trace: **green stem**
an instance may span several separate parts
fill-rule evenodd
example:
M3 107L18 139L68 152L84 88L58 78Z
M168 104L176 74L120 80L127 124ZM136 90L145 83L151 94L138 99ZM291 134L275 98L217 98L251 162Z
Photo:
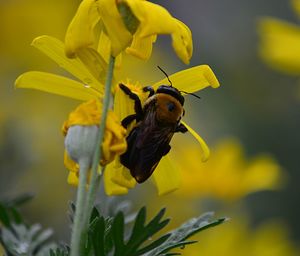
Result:
M104 167L101 168L101 174L100 174L98 174L98 170L99 162L102 157L102 153L101 146L103 140L106 123L107 115L109 107L112 82L115 58L111 55L108 67L108 71L106 80L105 85L105 92L103 102L102 112L97 139L96 144L97 145L94 153L92 166L91 173L91 179L88 191L87 198L87 203L85 211L84 223L84 227L87 227L89 220L93 207L96 195L97 190L99 186L102 174L104 170Z
M81 237L83 226L84 215L85 215L84 211L86 203L86 194L87 174L89 167L90 163L89 159L83 158L85 159L80 159L79 164L80 168L79 173L79 184L77 192L77 196L75 213L72 233L71 242L71 256L79 256L80 244Z

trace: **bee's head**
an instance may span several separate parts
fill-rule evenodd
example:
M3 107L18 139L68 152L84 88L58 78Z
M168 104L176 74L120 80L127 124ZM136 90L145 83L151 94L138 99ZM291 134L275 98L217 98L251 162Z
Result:
M165 85L161 85L157 90L155 95L157 107L157 120L158 120L163 123L170 124L170 123L174 124L178 122L181 118L184 112L183 106L184 102L184 98L176 88L174 87L169 86Z
M184 103L184 98L181 94L179 90L172 86L166 85L162 85L160 86L159 86L156 92L157 93L159 94L160 93L169 95L173 97L179 101L182 107L183 107Z

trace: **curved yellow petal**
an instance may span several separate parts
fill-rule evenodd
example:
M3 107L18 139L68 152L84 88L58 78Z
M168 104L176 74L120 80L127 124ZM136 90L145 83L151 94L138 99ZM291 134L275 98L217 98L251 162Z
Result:
M155 42L157 36L155 35L151 35L153 36L144 37L142 38L138 36L134 36L131 45L126 49L126 53L134 56L143 60L147 60L150 58L152 51L153 42Z
M192 54L192 36L191 32L188 27L178 20L172 17L166 9L161 6L147 1L133 0L122 0L129 6L135 17L139 20L140 24L136 32L136 35L142 38L144 37L148 37L152 35L163 34L172 34L173 46L175 51L178 56L184 63L188 64Z
M172 45L175 51L178 56L185 64L189 64L190 59L192 56L193 51L193 47L192 34L189 28L182 22L174 18L174 22L177 23L178 29L173 33L172 34Z
M15 84L16 88L26 88L35 89L50 93L56 94L67 97L79 100L86 101L92 99L98 99L102 96L98 92L94 90L90 87L85 87L82 83L60 76L48 73L35 71L31 71L23 74L16 79Z
M258 26L258 30L261 42L259 51L261 56L271 67L286 73L296 75L300 74L300 27L290 23L276 19L272 18L264 18L260 20Z
M97 8L97 0L83 0L78 8L78 9L67 30L65 38L65 51L66 55L70 58L74 58L78 49L93 46L95 42L94 33L94 28L100 18Z
M209 86L213 87L214 88L218 88L220 85L215 75L211 69L208 65L199 65L176 73L169 76L169 77L172 82L173 86L177 88L178 90L182 90L191 93L201 90ZM165 79L161 80L162 81L157 82L153 85L154 89L156 89L161 85L165 84L169 84L169 83L166 77Z
M192 135L192 136L196 138L196 139L199 143L203 154L202 159L203 162L208 160L210 153L210 151L207 145L203 139L199 136L197 132L193 130L190 126L185 123L186 122L181 121L181 122L188 130Z
M154 172L152 176L154 180L156 186L158 190L158 194L160 195L164 195L168 193L172 192L180 187L181 181L181 179L180 172L177 167L167 154L166 156L162 158Z
M33 46L41 51L57 63L61 67L80 80L85 84L90 86L96 89L102 94L104 90L103 88L104 86L96 79L99 77L94 77L92 73L89 70L79 58L70 59L66 57L64 50L64 44L59 40L53 37L44 35L39 37L35 38L32 43ZM97 65L95 64L99 70L98 72L104 72L102 65Z
M113 182L111 178L112 178L113 172L115 170L105 170L104 173L104 187L106 194L110 196L115 195L121 195L126 194L128 193L128 189L125 187L119 185Z
M127 29L117 8L116 3L118 1L108 0L102 0L98 2L99 11L102 20L106 28L106 32L111 42L111 54L115 57L118 55L130 45L132 40L132 35Z

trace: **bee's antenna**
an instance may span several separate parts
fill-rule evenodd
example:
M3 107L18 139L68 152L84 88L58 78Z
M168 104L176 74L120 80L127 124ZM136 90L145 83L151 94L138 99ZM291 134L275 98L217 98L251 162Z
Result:
M184 93L190 95L191 95L199 99L201 99L201 97L195 94L186 92L185 91L181 91L179 92Z
M169 82L171 87L173 87L172 83L169 78L167 73L159 66L157 66L160 71L166 76Z

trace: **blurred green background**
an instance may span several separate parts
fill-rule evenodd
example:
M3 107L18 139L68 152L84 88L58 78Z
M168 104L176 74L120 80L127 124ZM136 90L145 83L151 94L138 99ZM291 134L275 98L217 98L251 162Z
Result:
M207 210L214 210L218 216L225 215L233 218L223 226L207 232L205 243L209 244L208 238L222 239L216 236L221 229L225 234L232 224L232 229L239 230L236 226L242 223L241 232L248 233L244 240L270 238L264 245L284 244L286 249L266 253L261 248L249 255L297 255L296 243L300 240L300 188L299 158L300 146L298 132L300 128L299 107L300 103L298 78L278 73L263 63L258 54L257 20L264 16L273 16L298 23L289 1L280 0L250 1L227 0L223 1L211 0L185 1L175 0L171 1L155 1L168 9L172 15L186 23L193 32L194 52L190 66L208 63L214 71L221 84L218 90L209 89L199 92L201 101L189 96L186 107L186 118L203 137L212 149L221 141L232 136L243 145L246 157L250 159L263 151L273 156L283 169L284 187L275 191L261 191L249 194L245 193L235 200L224 200L212 195L200 195L194 199L180 197L180 191L174 195L158 197L150 181L132 191L125 197L131 199L136 208L148 203L152 211L166 205L175 223ZM51 35L63 40L66 29L80 1L40 0L0 0L0 7L0 133L0 198L12 197L25 192L32 192L36 194L35 199L23 209L26 216L30 222L40 222L45 226L54 228L57 239L68 241L69 221L67 216L68 202L73 198L75 189L65 183L68 173L63 165L63 138L60 129L69 112L79 103L76 101L32 90L14 90L14 79L24 71L35 70L62 73L61 69L30 45L33 38L43 34ZM170 45L170 37L160 36L154 48L155 55L148 64L138 61L127 67L130 79L138 79L144 83L161 79L163 75L157 70L156 65L163 67L169 74L186 68L176 57ZM204 248L202 243L203 255L222 255ZM269 223L275 231L263 233L262 228ZM233 247L243 243L240 238L235 243L231 240L227 247ZM231 254L241 255L242 250L234 249ZM182 151L189 146L178 142ZM243 247L256 247L256 241ZM191 252L183 255L199 255ZM272 238L271 234L278 234L278 237ZM185 140L184 135L180 135L180 140ZM228 236L235 237L229 230ZM208 177L211 170L207 170Z

